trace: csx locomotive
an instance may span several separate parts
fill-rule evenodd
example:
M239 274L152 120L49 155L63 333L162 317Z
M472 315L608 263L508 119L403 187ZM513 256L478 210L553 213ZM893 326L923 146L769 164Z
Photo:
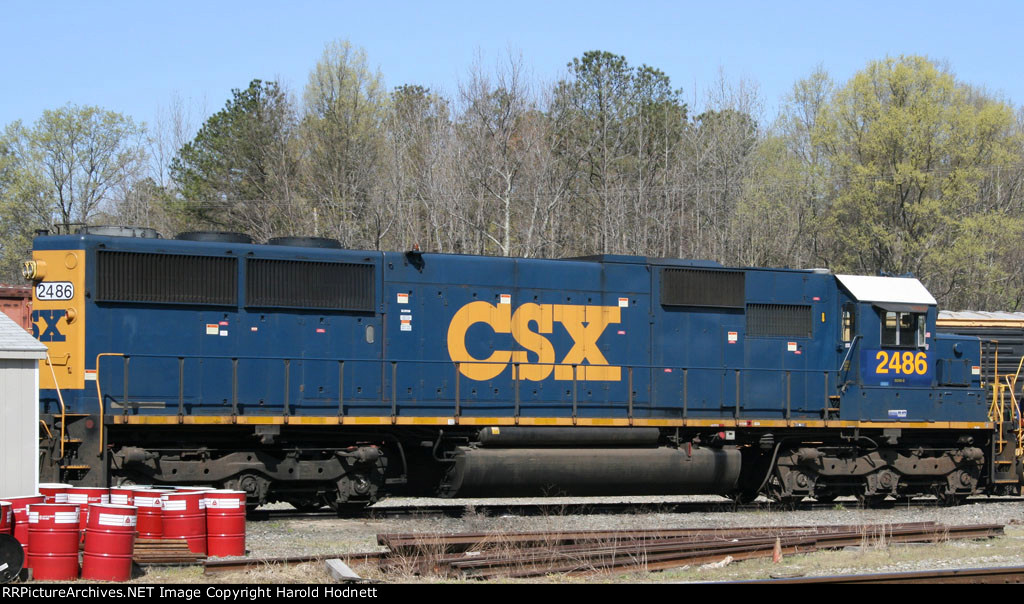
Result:
M38 236L24 275L34 283L34 334L50 349L41 373L42 479L90 485L198 483L247 490L251 504L284 500L300 508L362 506L391 494L462 496L645 494L719 494L745 501L761 494L783 501L855 495L870 505L885 499L932 495L951 503L975 493L1018 493L1021 481L1019 420L1012 388L983 376L978 338L936 332L937 303L917 279L839 275L825 271L727 267L711 262L610 255L553 260L344 249L334 240L286 237L260 245L237 233L187 233L165 240L146 228L92 227L76 235Z

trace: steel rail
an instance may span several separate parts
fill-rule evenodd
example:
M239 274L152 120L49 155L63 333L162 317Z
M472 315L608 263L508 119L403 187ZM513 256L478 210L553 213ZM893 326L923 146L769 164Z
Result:
M589 540L585 534L550 533L548 544L532 547L522 547L544 542L542 534L532 533L517 543L481 540L479 535L462 535L459 546L475 542L479 549L467 554L446 554L445 549L461 537L430 539L390 539L383 535L380 542L397 546L391 552L401 559L401 565L385 556L379 563L384 571L393 566L408 567L410 563L421 571L478 578L509 577L532 577L551 573L582 574L639 568L654 570L719 561L727 556L739 560L772 555L776 543L784 554L839 548L876 540L893 543L944 541L948 539L985 538L1003 534L1003 525L946 526L927 523L902 525L799 527L787 533L784 529L748 529L744 536L739 528L730 532L696 531L686 534L662 534L659 540L654 533L633 532L629 540ZM629 535L630 531L622 531L619 536Z
M236 571L244 571L256 567L261 567L271 565L300 564L336 558L349 561L377 561L386 556L389 552L349 552L347 553L319 554L300 556L222 559L216 560L208 560L203 563L205 574Z
M546 531L507 533L490 532L486 533L460 533L448 535L418 534L379 534L376 539L379 545L387 546L391 550L422 547L435 549L441 547L449 548L452 552L464 549L490 545L504 546L512 544L523 546L531 544L542 545L562 545L585 542L619 540L665 540L683 537L701 538L707 540L740 538L802 534L813 534L817 535L866 531L899 530L913 529L926 530L938 526L936 522L925 522L884 525L808 525L767 527L720 528L716 529L698 528L632 530Z
M1024 566L1009 567L953 569L848 575L836 576L802 577L739 581L733 583L774 584L1019 584L1024 583Z

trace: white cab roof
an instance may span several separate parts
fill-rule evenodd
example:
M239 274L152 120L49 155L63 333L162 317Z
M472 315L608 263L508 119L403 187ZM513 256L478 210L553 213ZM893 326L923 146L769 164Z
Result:
M919 280L915 278L882 277L872 276L836 275L841 284L859 301L878 303L937 305L936 301Z

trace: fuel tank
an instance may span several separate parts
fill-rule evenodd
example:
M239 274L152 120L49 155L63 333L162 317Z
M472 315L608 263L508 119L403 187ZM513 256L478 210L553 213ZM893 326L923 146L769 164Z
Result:
M477 436L481 446L489 448L515 448L568 447L657 447L661 430L653 427L636 427L630 428L608 427L538 427L504 426L502 427L487 427L480 430Z
M736 448L705 448L688 446L680 448L477 448L463 447L456 451L453 467L441 488L442 496L458 497L541 496L580 495L727 494L735 489L741 468L741 454Z

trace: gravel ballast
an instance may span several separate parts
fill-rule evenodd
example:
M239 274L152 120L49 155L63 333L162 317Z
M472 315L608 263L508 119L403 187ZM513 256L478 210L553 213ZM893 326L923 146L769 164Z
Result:
M789 556L779 565L767 560L753 560L710 568L686 568L678 570L597 575L586 579L547 577L541 581L601 581L622 582L764 579L772 576L864 573L966 567L1024 565L1024 502L1016 498L981 498L956 507L894 505L884 509L862 509L854 499L837 501L826 508L791 510L765 502L757 511L729 511L729 502L717 497L638 497L634 498L595 498L592 503L631 501L643 505L641 512L620 514L562 514L556 506L551 513L527 516L506 515L493 517L472 511L478 506L499 503L579 503L581 499L451 500L423 499L393 499L378 503L375 509L413 505L462 507L469 510L460 518L409 515L377 518L292 517L248 522L247 547L251 558L321 555L325 556L382 550L375 537L382 533L422 533L435 535L468 532L496 532L793 526L800 525L878 525L931 521L948 525L999 524L1007 526L1006 535L995 539L961 542L950 541L918 546L892 544L866 536L863 545L841 551ZM293 567L206 576L183 569L148 569L140 581L251 582L316 582L329 580L321 564L313 563L303 572ZM721 511L658 513L656 505L677 502L707 502L711 511L720 503ZM449 581L453 578L412 575L386 576L372 568L362 567L363 576L386 581ZM270 507L288 510L287 503Z

